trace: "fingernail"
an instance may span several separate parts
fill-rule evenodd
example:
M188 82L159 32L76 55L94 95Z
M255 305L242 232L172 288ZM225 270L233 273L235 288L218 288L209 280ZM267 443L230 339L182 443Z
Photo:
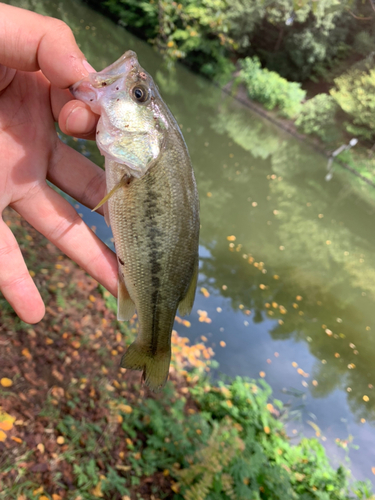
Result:
M66 122L66 128L68 133L72 135L79 134L77 135L87 134L91 132L94 128L96 124L96 120L94 114L86 108L79 106L72 110L68 116Z
M82 63L84 67L89 73L94 73L92 72L96 73L96 70L89 64L87 60L83 60Z

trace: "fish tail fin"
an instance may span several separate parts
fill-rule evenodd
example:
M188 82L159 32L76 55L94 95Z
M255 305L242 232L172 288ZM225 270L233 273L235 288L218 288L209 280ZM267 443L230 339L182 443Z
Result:
M138 370L142 370L143 372L142 378L146 386L148 386L152 391L157 392L162 389L166 382L168 377L171 356L171 352L156 353L155 355L150 354L140 342L134 341L128 348L121 361L121 366L128 369Z

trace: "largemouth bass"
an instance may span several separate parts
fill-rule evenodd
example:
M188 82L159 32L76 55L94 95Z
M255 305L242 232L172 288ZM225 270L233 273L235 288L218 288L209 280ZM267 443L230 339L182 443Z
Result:
M194 301L198 269L199 203L195 179L186 144L176 121L161 97L152 77L141 67L134 52L128 50L119 60L100 72L90 74L71 88L74 97L88 104L94 112L100 115L96 135L97 144L105 160L107 195L97 207L104 203L105 219L112 227L119 269L118 300L118 320L129 320L137 310L139 329L137 338L127 349L121 363L122 367L143 371L143 381L153 390L159 390L167 380L171 356L171 334L177 307L181 316L190 313Z

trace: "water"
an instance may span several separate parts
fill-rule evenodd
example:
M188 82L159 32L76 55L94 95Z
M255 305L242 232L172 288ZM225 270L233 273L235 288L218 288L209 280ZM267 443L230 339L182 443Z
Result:
M275 396L290 405L296 420L289 421L288 430L292 438L298 439L300 433L310 436L318 434L335 465L349 454L354 475L359 479L374 478L371 468L375 466L375 379L374 375L375 353L374 331L375 279L374 230L375 192L343 169L336 167L332 180L326 181L326 159L222 92L211 84L180 66L175 71L168 69L153 49L83 4L72 1L56 2L24 0L14 4L63 19L70 25L82 49L94 67L101 69L114 61L127 49L135 50L143 66L154 75L163 96L180 124L189 148L195 169L201 201L201 233L199 285L190 328L175 324L178 333L195 341L205 336L213 347L222 372L231 376L242 375L257 378L261 376L272 386ZM111 245L111 235L102 218L77 204L77 208L89 225L95 225L101 238ZM67 138L67 142L99 164L103 163L94 144ZM345 442L352 435L358 451Z

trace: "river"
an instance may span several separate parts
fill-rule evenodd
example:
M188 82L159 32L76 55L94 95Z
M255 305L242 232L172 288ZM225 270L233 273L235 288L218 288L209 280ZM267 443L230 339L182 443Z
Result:
M69 0L59 2L25 0L10 3L62 19L71 27L81 48L92 65L99 70L116 60L127 49L135 50L143 66L154 76L163 96L179 123L189 148L196 174L201 203L200 275L195 305L189 319L190 327L175 323L178 333L195 341L204 336L213 348L222 373L232 376L239 375L265 379L271 386L275 395L290 407L288 431L292 439L316 435L324 444L335 466L350 456L352 472L357 479L372 479L375 465L375 340L375 273L374 190L337 165L331 180L325 181L327 160L308 146L272 124L210 83L180 65L169 69L153 48L131 35L123 28L81 3ZM77 210L104 241L111 245L111 234L101 217L76 203ZM104 162L93 143L65 138L68 143L100 165Z

